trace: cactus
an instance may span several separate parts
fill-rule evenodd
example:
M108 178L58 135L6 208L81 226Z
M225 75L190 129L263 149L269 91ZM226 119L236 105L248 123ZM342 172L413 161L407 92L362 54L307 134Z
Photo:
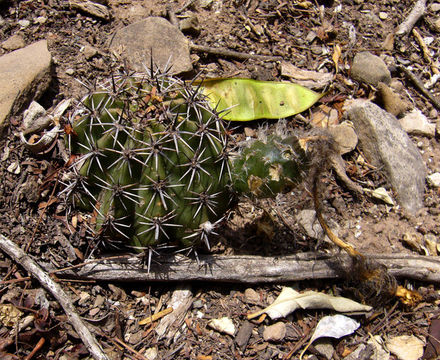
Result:
M74 160L64 181L65 187L62 193L73 203L94 213L92 219L94 235L111 239L118 239L139 250L165 244L189 247L203 243L209 248L208 237L222 220L236 193L254 196L273 196L281 191L288 190L302 179L308 162L306 153L301 147L298 138L290 134L275 134L247 143L231 156L231 138L219 113L210 107L206 98L200 90L201 83L197 87L162 73L150 71L150 74L125 74L113 77L83 98L71 115L67 141Z

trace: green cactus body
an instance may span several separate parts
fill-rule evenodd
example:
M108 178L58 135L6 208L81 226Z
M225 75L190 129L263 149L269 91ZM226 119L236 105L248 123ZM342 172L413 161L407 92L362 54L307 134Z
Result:
M210 108L204 96L191 85L166 76L130 75L111 80L100 89L85 96L71 116L72 130L67 139L70 149L76 160L70 169L69 181L62 192L83 208L94 211L94 235L118 239L139 250L164 244L190 247L203 242L209 247L208 236L220 222L231 205L231 199L236 193L262 197L275 195L279 192L288 190L302 179L307 166L307 158L296 137L274 135L250 142L231 158L229 149L231 140L220 116Z
M250 194L258 198L272 197L290 190L304 179L305 174L308 168L308 160L305 152L301 147L298 138L293 135L283 136L275 134L267 136L262 139L253 141L243 147L240 154L233 163L232 171L233 177L233 186L239 193Z

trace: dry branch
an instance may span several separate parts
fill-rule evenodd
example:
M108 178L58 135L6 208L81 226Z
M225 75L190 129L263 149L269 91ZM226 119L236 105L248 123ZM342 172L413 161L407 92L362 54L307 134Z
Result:
M344 271L349 272L352 265L351 260L347 254L328 254L305 253L296 255L279 257L266 257L243 255L224 256L212 255L199 256L199 264L196 260L179 255L158 258L158 263L152 264L149 273L138 257L116 260L106 260L98 263L94 262L86 265L79 269L57 272L58 276L81 279L104 281L204 281L235 283L267 283L295 281L313 279L325 279L343 277ZM399 278L405 278L433 282L440 282L440 258L412 255L401 255L365 254L387 266L391 274Z
M395 34L399 35L403 35L409 33L412 29L417 21L424 15L426 8L426 0L417 0L413 8L407 17L397 28Z
M94 359L99 360L109 360L94 337L85 325L76 311L69 297L57 283L28 255L13 242L0 234L0 248L12 258L16 263L21 265L26 270L30 273L50 292L63 308L70 322L80 337L86 347Z
M277 61L282 60L282 57L278 56L262 55L239 52L231 50L220 48L210 47L206 46L202 46L191 43L190 48L192 51L204 53L228 58L232 58L242 60L246 60L253 59L263 61Z

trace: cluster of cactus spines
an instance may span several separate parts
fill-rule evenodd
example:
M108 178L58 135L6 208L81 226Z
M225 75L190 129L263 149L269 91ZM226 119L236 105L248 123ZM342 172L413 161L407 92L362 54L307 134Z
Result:
M67 141L74 160L63 182L65 187L62 193L73 203L93 213L90 224L94 238L118 240L139 250L152 249L158 246L175 246L192 247L203 242L209 248L208 237L222 221L236 193L254 196L274 196L279 192L288 190L303 178L308 163L307 154L301 147L299 139L283 129L249 142L237 152L232 147L230 134L216 109L212 109L199 87L150 68L146 74L126 73L115 76L97 88L92 89L80 102L71 115Z
M300 138L287 129L286 122L282 120L277 123L273 133L268 134L268 128L261 128L258 133L257 139L251 140L240 147L240 154L234 160L232 164L232 172L234 180L234 189L238 192L260 198L275 197L277 194L289 191L305 178L309 165L307 153L301 145Z

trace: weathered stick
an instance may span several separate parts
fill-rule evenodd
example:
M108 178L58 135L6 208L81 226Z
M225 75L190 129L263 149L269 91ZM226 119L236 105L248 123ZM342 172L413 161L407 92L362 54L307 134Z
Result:
M403 66L398 66L397 69L405 74L405 75L414 85L424 96L428 98L437 109L440 109L440 101L427 89L425 87L421 80L412 72L410 70Z
M57 276L79 279L91 279L99 281L202 281L238 283L276 283L313 279L322 279L337 278L343 276L343 271L350 271L351 265L351 260L347 254L332 255L311 253L305 253L296 255L279 257L266 257L243 255L222 256L214 255L199 256L199 263L194 259L190 259L181 255L174 255L157 259L159 263L152 263L149 272L142 264L139 258L131 258L119 260L111 260L86 264L82 268L57 272ZM412 255L398 255L366 254L365 257L371 257L387 266L391 274L397 277L433 282L440 282L440 258Z
M30 273L52 294L62 307L66 314L70 322L94 359L99 360L110 360L103 351L99 344L89 330L84 324L74 307L68 295L63 290L45 271L41 269L39 265L28 255L13 242L4 236L0 234L0 248L12 258L16 263L21 265L26 270Z
M278 56L262 55L239 52L221 48L210 47L206 46L202 46L191 43L190 48L192 51L206 53L214 55L242 60L254 59L264 61L277 61L282 60L282 57Z
M426 8L426 0L417 0L413 8L407 17L397 28L395 34L399 35L403 35L409 33L412 29L417 21L424 15Z

